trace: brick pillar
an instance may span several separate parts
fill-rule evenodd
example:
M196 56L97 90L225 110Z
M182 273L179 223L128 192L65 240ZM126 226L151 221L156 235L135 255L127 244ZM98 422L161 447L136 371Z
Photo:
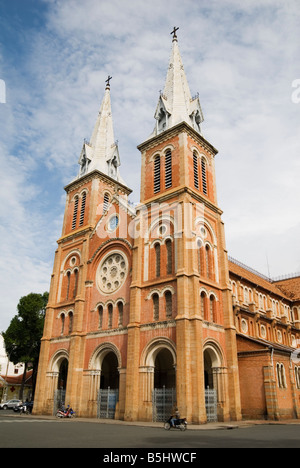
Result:
M128 326L128 337L127 360L126 385L126 394L125 407L124 420L129 421L134 421L138 420L140 398L139 400L139 367L140 345L140 330L138 325L132 324Z
M293 409L294 417L298 419L300 419L300 414L299 399L295 381L294 369L293 365L289 370L290 370L290 376L291 388L293 404Z
M276 386L276 382L274 374L274 370L273 366L263 366L264 378L264 383L266 402L268 419L273 420L280 420L279 413Z

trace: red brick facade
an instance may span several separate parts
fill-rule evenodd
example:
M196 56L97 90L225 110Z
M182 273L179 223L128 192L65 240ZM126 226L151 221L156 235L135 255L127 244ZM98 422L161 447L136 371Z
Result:
M214 165L217 151L198 131L200 104L190 98L186 104L191 107L186 118L194 117L188 123L184 120L158 131L138 147L141 153L141 203L133 210L127 198L131 192L114 173L118 160L116 151L106 157L112 172L96 169L84 172L65 188L67 195L62 234L56 252L41 350L34 411L38 413L52 413L60 399L73 406L79 416L112 417L129 420L150 420L163 417L155 398L163 391L172 394L172 402L190 422L203 423L212 420L237 420L243 417L297 417L298 413L300 377L291 356L299 336L299 296L292 297L295 285L299 285L299 278L292 283L272 283L227 259L222 213L217 203L215 171ZM103 396L106 391L114 393L113 411L103 416ZM173 41L174 69L186 85L177 48L177 41ZM82 168L92 161L93 146L85 143L81 158ZM169 108L170 119L176 115L175 103L171 111L166 97L160 96L161 115ZM212 414L208 404L209 392L214 395ZM109 111L109 90L107 86L105 104ZM98 119L101 134L104 117Z

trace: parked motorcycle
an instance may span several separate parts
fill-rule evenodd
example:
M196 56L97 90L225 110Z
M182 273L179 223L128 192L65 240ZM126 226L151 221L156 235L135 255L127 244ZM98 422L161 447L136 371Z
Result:
M13 411L21 414L30 414L30 410L29 409L25 404L20 404L22 405L15 406L13 409Z
M62 408L57 411L56 416L58 418L71 418L75 417L76 414L70 406L68 405L66 409Z
M185 431L187 428L187 422L186 418L179 419L175 419L173 422L174 425L172 425L172 421L171 420L173 419L172 416L165 422L164 427L165 430L169 430L173 427L182 431Z

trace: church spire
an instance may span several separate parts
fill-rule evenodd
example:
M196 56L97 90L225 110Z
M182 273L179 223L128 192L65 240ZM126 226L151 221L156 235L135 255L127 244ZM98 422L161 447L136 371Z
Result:
M89 143L85 140L79 160L80 167L79 177L80 177L94 170L98 170L104 174L119 182L124 183L119 173L120 160L117 141L114 138L113 123L111 107L110 88L110 80L113 78L109 75L106 84L105 93L94 129Z
M178 41L176 32L179 28L175 28L171 33L173 35L172 48L169 65L164 90L160 95L155 114L156 123L156 127L154 131L154 136L174 126L183 121L187 122L191 126L201 134L200 124L204 121L203 116L198 95L192 98L182 61L178 45Z

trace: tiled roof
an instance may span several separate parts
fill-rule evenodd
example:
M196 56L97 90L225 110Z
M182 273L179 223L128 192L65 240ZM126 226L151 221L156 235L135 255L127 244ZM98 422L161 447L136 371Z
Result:
M229 272L241 277L258 286L276 295L278 295L285 299L292 300L291 293L282 289L278 284L273 282L262 275L261 275L250 268L249 269L245 266L242 266L242 264L229 260Z
M237 338L240 339L248 340L269 350L272 348L279 351L284 352L291 353L295 351L295 349L289 346L288 346L274 342L268 341L258 337L254 337L237 332Z
M8 384L13 385L11 384L17 385L21 385L23 377L23 374L18 375L14 376L7 376L2 374L0 377ZM27 385L31 385L32 383L32 375L33 371L31 370L26 373L26 377L25 382Z
M300 276L297 276L297 277L285 279L285 280L276 281L274 284L287 295L293 300L296 301L300 300Z

